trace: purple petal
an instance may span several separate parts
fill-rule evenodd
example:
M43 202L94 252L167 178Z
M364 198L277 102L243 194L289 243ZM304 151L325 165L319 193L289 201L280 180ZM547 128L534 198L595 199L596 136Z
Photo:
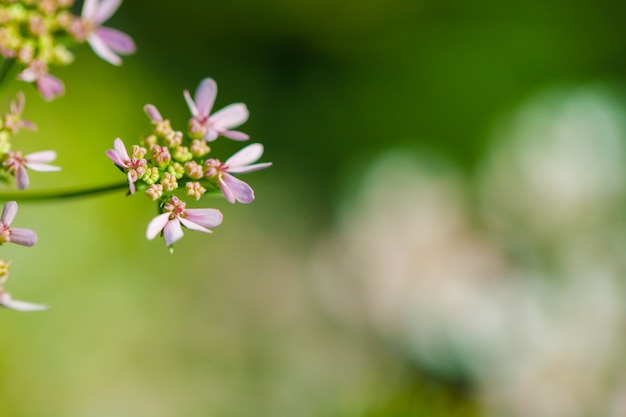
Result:
M13 300L8 293L3 293L0 297L0 305L6 308L18 311L38 311L47 309L47 306L23 301Z
M29 179L28 174L24 166L20 165L17 169L15 174L16 176L16 184L18 189L22 190L26 189L29 185Z
M123 142L119 137L114 140L114 150L107 150L106 154L114 163L120 167L125 168L130 159Z
M245 104L240 103L236 103L225 107L211 116L211 120L215 126L221 130L227 130L231 128L236 127L246 122L249 116L248 110Z
M42 151L29 154L25 156L25 160L29 163L39 163L46 164L55 160L57 156L56 152L51 150L46 151Z
M41 94L45 99L49 101L60 95L64 94L64 85L62 81L56 77L49 74L45 74L37 80L37 86Z
M187 228L191 230L197 231L205 233L212 233L212 231L189 220L181 217L179 220L183 226L184 225Z
M220 189L225 198L229 203L233 204L236 202L236 198L234 194L226 183L223 178L223 176L219 176L218 180Z
M270 162L266 163L262 163L244 166L230 169L229 167L228 171L230 173L247 173L256 171L270 167L273 164Z
M109 19L115 12L119 7L121 3L121 0L101 0L93 16L92 21L98 25Z
M165 225L164 230L164 237L166 244L166 246L170 246L174 243L179 240L183 237L183 231L179 219L175 218L175 219L171 220Z
M25 165L28 168L34 171L43 172L56 172L61 170L61 167L51 165L42 163L36 163L26 162Z
M95 32L102 41L112 50L117 53L124 55L133 54L136 50L136 46L131 37L124 33L115 29L104 27L99 27Z
M135 182L137 178L136 179L136 172L132 170L127 173L127 176L129 184L129 190L130 194L134 194L136 190Z
M19 75L18 73L17 79L27 82L34 82L37 78L37 72L30 68L25 68Z
M158 122L163 121L163 119L160 113L154 105L148 104L144 106L144 110L153 122Z
M18 206L17 202L13 201L9 201L4 206L2 214L0 218L0 222L7 226L10 226L14 219L18 210Z
M19 114L23 111L25 103L25 97L23 92L19 91L17 94L16 100L11 102L10 105L10 112Z
M248 204L254 201L255 197L253 189L246 183L238 179L227 173L223 174L223 181L227 186L234 196L237 201L244 204Z
M33 246L37 241L37 235L34 231L29 229L15 228L10 228L10 242L21 245L26 246Z
M244 141L249 139L249 135L246 134L242 132L233 130L225 130L220 132L221 135L230 139L240 141Z
M198 110L188 90L184 90L183 94L188 106L191 113L193 117L198 117L199 115Z
M198 115L207 117L209 115L213 106L217 92L217 86L215 81L210 78L206 78L201 82L196 91L195 96L195 104L197 108Z
M262 156L264 149L263 145L258 143L254 143L247 146L238 151L225 161L225 166L226 164L229 168L235 168L245 166L257 161Z
M146 234L147 239L151 240L155 238L163 229L168 221L169 221L169 217L170 213L162 213L151 220L149 224L147 229Z
M34 131L38 129L37 128L36 126L33 122L26 120L21 120L19 124L20 127L23 128Z
M97 9L98 4L98 0L85 0L82 10L81 17L84 19L92 21Z
M221 212L216 209L206 208L204 209L187 209L184 211L186 219L206 228L211 228L219 226L223 220L223 216Z
M130 158L123 142L120 138L116 138L114 141L114 149L118 156L125 161L125 162L130 160Z
M90 45L95 53L101 58L110 63L117 66L121 65L122 61L120 57L94 32L88 36L87 40Z
M123 161L120 159L118 154L113 150L107 150L106 153L107 156L117 165L121 167L123 167Z

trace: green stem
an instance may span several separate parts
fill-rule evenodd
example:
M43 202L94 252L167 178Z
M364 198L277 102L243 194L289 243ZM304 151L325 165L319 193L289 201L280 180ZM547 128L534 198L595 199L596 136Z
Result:
M0 193L0 201L8 201L31 202L50 200L58 200L75 198L95 195L117 190L128 189L128 182L119 183L97 187L75 190L62 190L27 193L28 192L20 193Z
M0 67L0 85L3 84L6 78L10 72L13 65L15 61L14 59L4 59L1 66Z

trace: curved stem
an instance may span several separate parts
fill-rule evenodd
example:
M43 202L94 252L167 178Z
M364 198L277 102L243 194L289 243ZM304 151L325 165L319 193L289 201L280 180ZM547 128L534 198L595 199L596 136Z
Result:
M95 195L117 190L128 189L128 182L119 183L84 189L72 190L65 190L47 191L30 193L26 192L22 193L0 193L0 201L7 201L32 202L50 200L55 200L68 199Z

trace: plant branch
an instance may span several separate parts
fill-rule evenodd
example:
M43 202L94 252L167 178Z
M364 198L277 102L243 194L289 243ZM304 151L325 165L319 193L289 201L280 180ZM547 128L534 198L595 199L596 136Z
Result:
M0 201L38 202L37 201L69 199L96 195L116 190L128 189L128 182L119 183L83 189L67 190L59 190L36 192L31 193L27 192L4 193L0 192Z

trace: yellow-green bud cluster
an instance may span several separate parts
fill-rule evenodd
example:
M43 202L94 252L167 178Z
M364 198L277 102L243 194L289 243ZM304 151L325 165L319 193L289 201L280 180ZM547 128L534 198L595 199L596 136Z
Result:
M15 59L25 67L35 60L41 61L45 66L54 65L69 65L73 60L73 56L64 42L70 39L70 28L77 18L67 9L73 4L73 0L44 0L16 1L0 0L0 55L7 59Z

